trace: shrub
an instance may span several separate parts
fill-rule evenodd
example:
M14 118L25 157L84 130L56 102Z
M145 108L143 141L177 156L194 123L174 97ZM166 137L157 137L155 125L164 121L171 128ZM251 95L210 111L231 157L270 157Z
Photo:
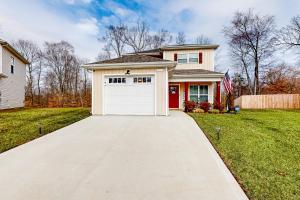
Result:
M209 110L208 112L214 114L219 114L221 112L217 109L211 109L213 110Z
M225 107L224 105L216 101L214 103L214 109L218 109L220 112L224 111Z
M186 101L185 104L185 112L191 112L195 109L196 105L197 104L193 101Z
M194 111L194 113L205 113L205 111L204 110L200 108L196 108Z
M200 108L204 110L205 112L209 112L207 111L210 109L211 105L209 102L201 102L200 104Z

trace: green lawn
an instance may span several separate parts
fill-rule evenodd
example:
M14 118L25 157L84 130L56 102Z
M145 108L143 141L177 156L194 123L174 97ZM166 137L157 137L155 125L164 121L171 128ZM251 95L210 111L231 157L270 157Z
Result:
M89 116L89 109L85 108L39 108L35 109L20 109L8 111L0 111L0 153L32 140L46 134L58 129L66 126ZM39 127L42 127L42 131L40 135Z
M262 111L254 110L242 110L240 114L223 114L218 115L212 114L197 114L195 113L189 114L194 118L221 156L234 175L238 180L246 192L250 199L271 200L280 199L293 200L300 199L300 110L266 110ZM221 127L221 140L217 139L215 127Z

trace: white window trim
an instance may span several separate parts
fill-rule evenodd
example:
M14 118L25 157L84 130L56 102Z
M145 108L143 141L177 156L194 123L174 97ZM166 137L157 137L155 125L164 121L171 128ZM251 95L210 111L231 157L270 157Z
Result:
M209 85L196 85L192 84L190 85L189 86L189 95L188 97L190 101L191 94L192 96L196 96L197 95L197 98L199 102L201 96L207 96L207 100L209 101ZM207 94L201 94L200 91L200 87L202 86L207 86ZM197 94L193 94L192 95L190 91L191 91L191 86L197 86L198 90L197 88Z
M180 64L198 64L199 62L199 52L195 52L197 53L178 53L177 56L177 63ZM179 55L186 55L187 61L186 63L182 63L178 62L179 60ZM197 62L190 62L189 58L190 60L190 54L197 54Z
M15 59L12 55L10 58L10 70L11 74L15 74Z

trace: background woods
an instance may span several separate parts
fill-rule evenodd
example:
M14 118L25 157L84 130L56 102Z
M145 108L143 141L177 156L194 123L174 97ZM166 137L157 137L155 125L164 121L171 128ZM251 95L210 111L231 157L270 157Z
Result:
M292 18L291 23L285 27L277 30L274 16L266 15L260 15L249 9L247 12L236 12L232 20L229 25L224 27L223 31L228 44L230 56L232 61L232 69L236 72L233 77L233 80L235 92L234 93L236 97L247 94L253 95L262 94L278 94L295 93L299 92L300 88L298 81L300 78L298 65L293 66L282 63L280 57L289 50L300 48L300 16Z
M30 63L27 68L26 102L26 106L53 107L87 106L90 106L91 100L91 85L88 73L85 69L81 68L83 61L75 55L75 51L73 46L67 42L63 41L56 43L45 42L43 48L39 48L35 43L31 41L19 40L13 44L18 51L24 55L24 56Z

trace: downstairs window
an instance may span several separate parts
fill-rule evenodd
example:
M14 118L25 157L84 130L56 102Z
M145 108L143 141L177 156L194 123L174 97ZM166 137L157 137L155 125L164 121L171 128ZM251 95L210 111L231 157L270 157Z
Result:
M189 95L190 101L193 101L198 103L201 102L208 102L208 86L206 85L191 85L190 87L190 91Z

